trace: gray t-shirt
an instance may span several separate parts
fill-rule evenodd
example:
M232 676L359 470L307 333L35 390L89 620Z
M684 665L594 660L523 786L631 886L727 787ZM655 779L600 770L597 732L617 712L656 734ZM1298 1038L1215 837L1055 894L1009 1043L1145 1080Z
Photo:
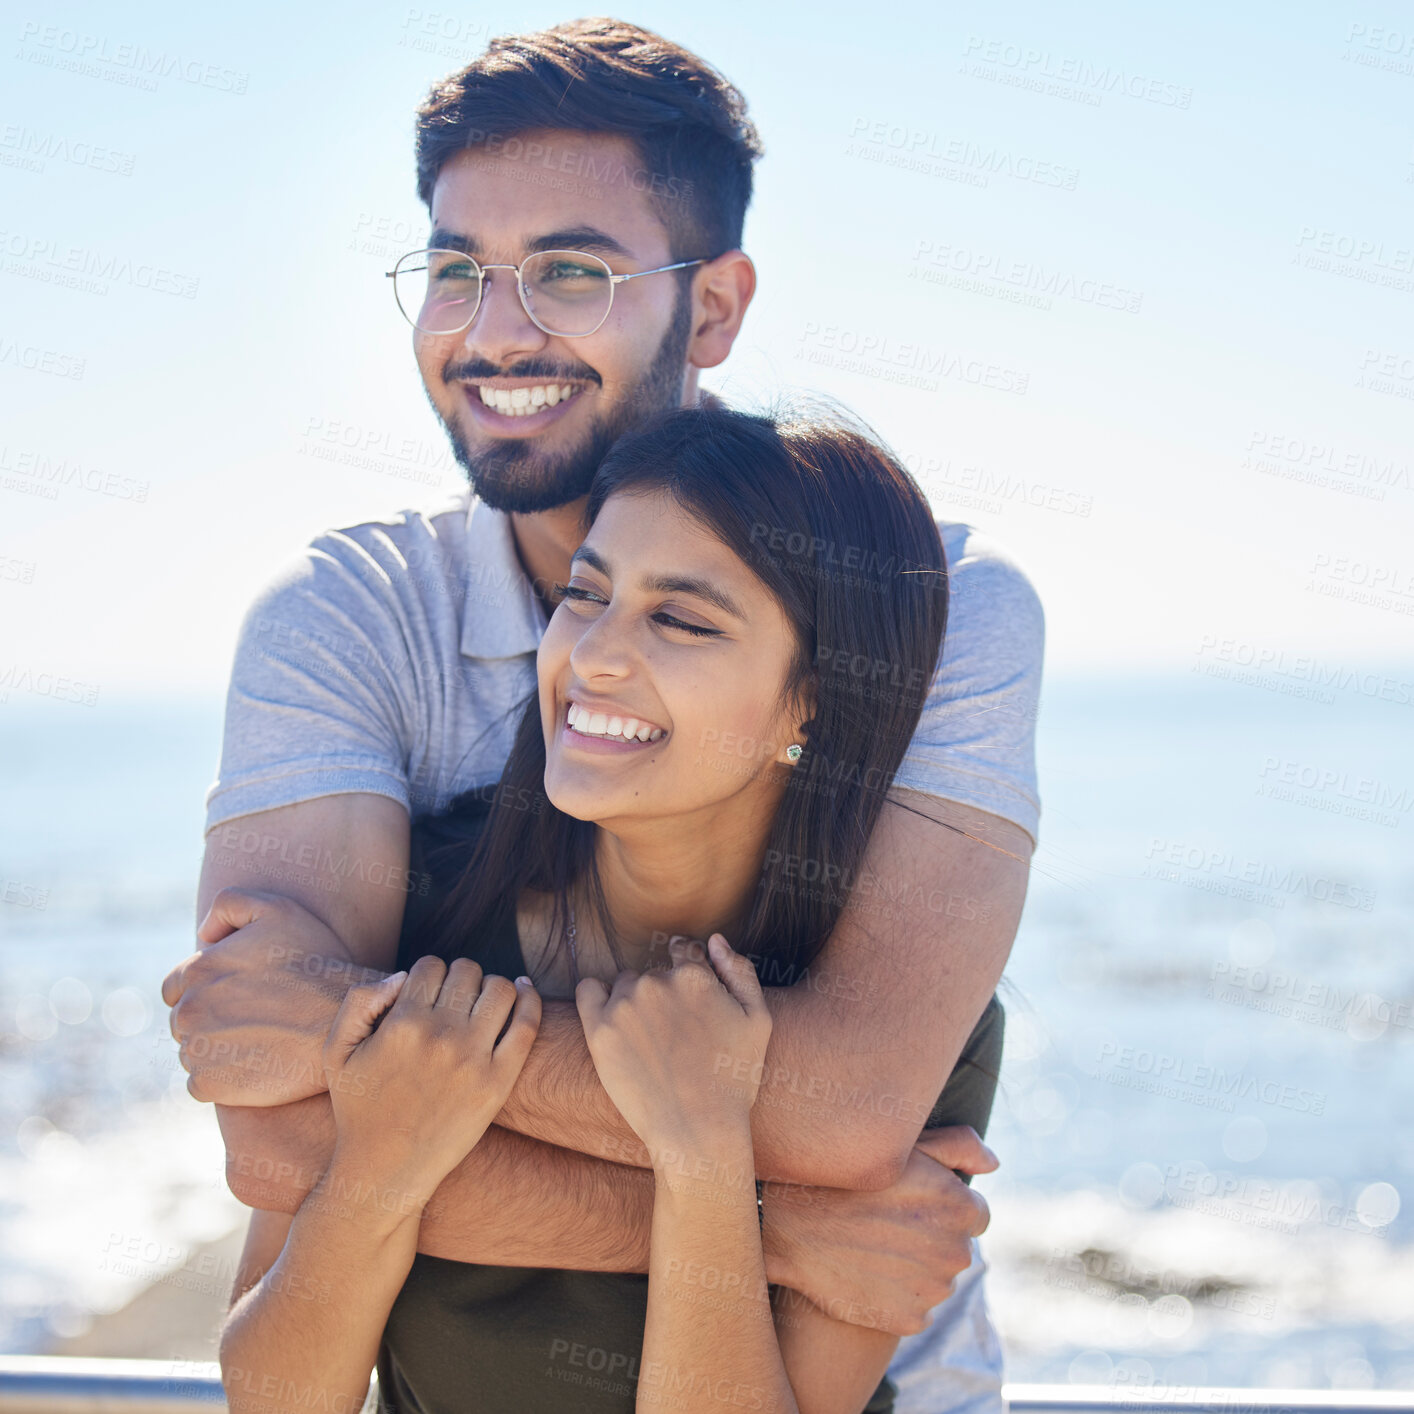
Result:
M439 811L462 791L500 779L522 702L535 683L534 654L547 620L514 549L510 520L462 491L439 505L320 534L274 576L249 609L241 628L230 683L219 775L206 797L207 831L241 816L336 793L373 792L402 802L414 818ZM1043 616L1038 598L1024 574L995 543L965 524L938 521L951 578L949 612L942 658L919 726L896 780L899 784L986 811L1016 823L1035 841L1039 811L1034 764L1034 730L1043 648ZM973 1262L923 1331L903 1339L888 1372L898 1391L896 1414L1001 1414L1001 1350L986 1310L981 1253L972 1239Z
M534 654L547 619L515 552L510 519L462 490L439 504L321 534L271 578L242 621L230 683L219 774L206 796L206 830L238 817L332 794L369 791L399 800L414 818L442 809L458 792L499 780L525 695L535 687ZM1034 766L1034 726L1041 674L1044 616L1029 580L995 543L965 524L938 521L950 574L950 601L944 650L923 715L896 779L898 784L1003 816L1036 838L1039 809Z

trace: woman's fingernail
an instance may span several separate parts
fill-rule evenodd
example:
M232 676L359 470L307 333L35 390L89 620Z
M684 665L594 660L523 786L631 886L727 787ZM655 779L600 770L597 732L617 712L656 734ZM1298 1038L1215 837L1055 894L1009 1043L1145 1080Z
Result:
M408 976L407 970L402 970L390 975L386 980L386 984L391 984L400 981Z
M521 975L515 979L517 984L523 984L528 986L533 985L532 980L529 976Z

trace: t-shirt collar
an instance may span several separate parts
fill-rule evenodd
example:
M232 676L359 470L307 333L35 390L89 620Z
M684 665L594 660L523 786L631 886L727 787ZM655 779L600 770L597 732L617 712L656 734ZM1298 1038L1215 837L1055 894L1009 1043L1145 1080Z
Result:
M515 544L511 517L486 505L475 494L470 499L466 523L466 595L460 646L462 655L479 658L500 659L536 652L548 618L521 564Z

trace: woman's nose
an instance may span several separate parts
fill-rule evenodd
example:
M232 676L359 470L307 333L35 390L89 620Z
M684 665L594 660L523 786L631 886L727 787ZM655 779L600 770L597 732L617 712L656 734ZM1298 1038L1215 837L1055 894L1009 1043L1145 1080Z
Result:
M632 670L635 657L631 641L631 626L611 605L584 628L570 654L570 665L582 680L604 676L623 677Z

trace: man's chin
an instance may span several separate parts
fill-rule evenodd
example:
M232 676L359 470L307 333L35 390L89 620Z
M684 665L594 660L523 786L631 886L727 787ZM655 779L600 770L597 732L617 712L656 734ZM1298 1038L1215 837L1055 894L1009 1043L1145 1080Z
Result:
M691 303L685 283L680 285L671 322L643 379L624 400L601 403L596 397L577 445L549 451L545 438L469 439L461 410L443 417L424 379L424 386L475 493L488 506L511 514L532 514L552 510L586 497L600 463L620 436L654 414L681 404L687 347L691 330Z
M586 496L603 452L592 435L584 446L549 455L532 439L468 439L459 420L442 420L457 461L468 476L473 493L490 508L510 514L531 514L549 511Z

